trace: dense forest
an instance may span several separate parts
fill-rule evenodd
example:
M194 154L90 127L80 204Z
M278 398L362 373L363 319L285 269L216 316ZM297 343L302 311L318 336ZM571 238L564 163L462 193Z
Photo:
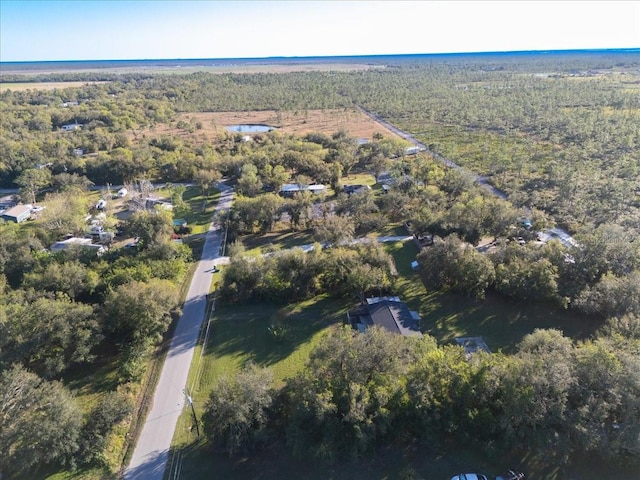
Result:
M120 184L137 181L192 182L204 193L224 176L238 194L228 221L230 243L249 234L268 234L284 224L293 232L312 232L319 246L307 255L296 249L249 261L239 243L231 244L232 259L220 288L227 303L266 302L284 304L323 295L360 298L371 292L394 292L397 275L391 257L376 245L349 245L350 240L405 221L417 238L431 239L418 255L420 277L427 289L456 292L480 300L489 292L519 302L578 312L601 323L596 337L576 343L555 330L540 330L521 340L514 355L484 354L467 361L461 348L437 345L431 337L412 343L377 332L361 337L340 329L313 352L307 366L280 388L274 388L267 371L251 366L237 376L225 377L211 396L203 422L212 445L230 453L249 451L274 438L284 438L292 453L322 458L358 457L380 441L403 441L481 443L485 449L526 448L562 462L577 452L593 454L604 461L632 464L640 459L640 242L640 58L630 54L565 57L494 57L482 59L405 60L358 72L85 76L81 73L50 75L45 79L97 81L81 87L52 90L3 91L0 97L0 186L19 187L23 201L48 205L41 218L26 225L0 224L0 448L0 472L14 479L45 464L105 463L106 437L131 411L146 361L178 311L178 294L192 251L171 241L172 214L139 212L118 227L140 240L135 250L114 249L99 258L77 251L50 254L45 248L66 233L83 233L90 184ZM403 155L406 144L380 136L362 144L344 132L298 136L275 132L257 135L248 143L239 135L223 133L209 143L188 135L145 136L142 132L167 124L192 134L203 126L177 121L183 112L266 110L303 113L313 109L353 109L359 106L419 138L429 149L415 156ZM101 399L79 407L69 392L81 371L106 358L117 359L115 379ZM393 185L387 194L377 190L348 195L343 189L345 175L364 171ZM328 184L331 194L318 198L303 192L288 200L277 194L282 184ZM574 234L576 246L535 242L536 233L557 224ZM508 201L490 194L463 171L445 168L438 156L449 158L506 193ZM491 252L480 253L476 247L484 237L493 239ZM176 204L185 190L170 186Z

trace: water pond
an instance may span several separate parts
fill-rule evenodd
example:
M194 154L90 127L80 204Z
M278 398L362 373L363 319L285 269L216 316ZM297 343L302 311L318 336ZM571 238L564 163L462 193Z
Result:
M226 126L226 130L230 132L239 133L259 133L268 132L276 128L268 125L260 124L239 124L237 125L230 125Z

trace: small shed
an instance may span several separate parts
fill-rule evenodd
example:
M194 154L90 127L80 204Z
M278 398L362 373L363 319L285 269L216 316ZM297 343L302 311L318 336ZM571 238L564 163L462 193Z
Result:
M7 210L2 213L1 218L6 221L10 221L16 223L20 223L30 218L32 209L32 204L21 204Z

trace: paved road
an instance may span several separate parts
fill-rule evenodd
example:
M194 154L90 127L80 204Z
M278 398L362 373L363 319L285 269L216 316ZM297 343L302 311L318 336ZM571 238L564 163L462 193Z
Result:
M506 200L507 196L506 194L489 183L487 178L477 175L470 171L462 167L451 160L444 157L435 152L429 150L427 146L408 133L400 130L393 125L385 121L378 116L361 108L360 109L362 112L391 131L410 142L422 151L427 151L435 158L447 167L459 170L470 176L479 184L491 191L494 195Z
M170 447L177 421L185 405L185 397L183 393L199 332L205 316L206 298L210 288L213 273L212 269L219 256L224 234L224 230L212 223L207 233L201 259L196 268L183 308L183 313L178 322L159 380L153 399L153 403L135 448L131 461L124 474L125 480L162 480L166 466ZM218 184L222 193L215 212L224 212L230 208L233 197L233 190L226 185Z
M400 130L396 127L380 118L379 116L360 108L362 112L388 129L406 140L411 142L421 150L429 152L435 158L448 167L462 171L471 177L475 181L487 189L494 195L508 201L508 197L506 193L498 189L489 183L487 177L480 176L460 166L451 160L444 157L428 149L428 147L409 134ZM568 232L560 228L546 229L544 232L550 238L558 238L565 247L575 247L579 245Z

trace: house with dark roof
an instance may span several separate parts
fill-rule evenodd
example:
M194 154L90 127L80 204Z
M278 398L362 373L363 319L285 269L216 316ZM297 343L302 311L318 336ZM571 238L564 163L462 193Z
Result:
M367 298L367 304L360 307L354 311L348 312L347 316L349 322L353 328L361 332L365 332L370 327L376 325L392 333L407 336L422 336L420 329L420 318L417 312L409 310L408 306L397 297L376 297L372 298Z

